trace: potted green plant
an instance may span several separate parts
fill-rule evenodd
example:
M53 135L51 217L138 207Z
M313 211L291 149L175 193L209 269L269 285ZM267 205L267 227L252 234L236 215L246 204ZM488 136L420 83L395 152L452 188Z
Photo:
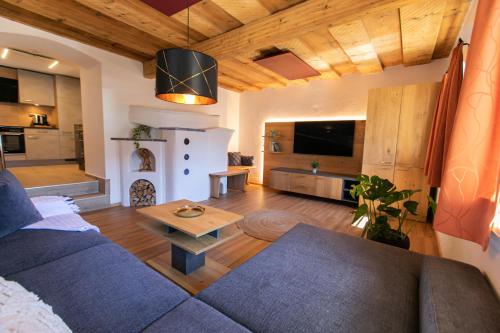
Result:
M134 144L137 150L138 149L140 148L140 144L139 140L145 137L149 138L150 140L151 136L151 127L144 125L138 125L132 129L131 132L131 137L134 141Z
M312 169L312 173L315 174L316 174L318 169L320 165L318 161L312 161L310 165L311 165Z
M365 222L364 228L361 236L379 242L407 249L410 247L410 240L408 236L412 229L413 223L407 220L409 214L416 215L417 213L418 202L411 199L414 194L421 191L409 189L397 190L396 186L388 180L375 176L361 175L357 177L358 185L353 185L350 191L351 196L356 199L361 198L361 203L358 208L354 211L353 226ZM391 228L390 219L396 220L395 228ZM434 208L432 202L431 200L431 208Z

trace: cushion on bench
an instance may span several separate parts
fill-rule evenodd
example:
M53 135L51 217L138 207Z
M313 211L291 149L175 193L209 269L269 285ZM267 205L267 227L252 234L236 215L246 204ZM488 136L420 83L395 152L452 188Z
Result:
M191 298L186 301L162 317L146 329L144 333L169 332L198 333L208 332L227 333L251 333L248 330L208 305L194 298Z
M252 331L261 332L323 332L340 331L363 332L418 332L418 279L421 256L404 250L338 233L334 233L312 226L301 224L294 228L266 249L201 292L197 297Z
M58 314L71 329L76 332L138 332L159 318L189 297L187 293L154 271L148 268L125 250L115 244L102 244L46 264L7 277L7 279L16 281L37 295L53 308L54 313Z
M78 232L59 231L49 230L19 230L0 239L0 276L6 276L41 265L94 246L111 242L106 238L94 231Z
M420 319L421 331L425 333L470 332L500 332L500 305L491 287L478 269L469 265L441 258L425 257L423 260L420 284Z

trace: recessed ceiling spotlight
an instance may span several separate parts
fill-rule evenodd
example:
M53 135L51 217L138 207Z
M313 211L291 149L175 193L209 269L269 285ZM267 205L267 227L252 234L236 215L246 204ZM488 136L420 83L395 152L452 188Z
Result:
M6 58L9 52L9 49L8 48L4 48L2 53L1 54L1 58L4 59Z
M59 61L56 60L52 62L48 67L50 69L54 68L57 64L58 66Z

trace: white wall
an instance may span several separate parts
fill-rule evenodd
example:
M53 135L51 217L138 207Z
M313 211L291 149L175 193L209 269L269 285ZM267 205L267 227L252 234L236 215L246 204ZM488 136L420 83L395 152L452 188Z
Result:
M265 121L293 121L301 119L366 119L368 90L373 88L440 81L448 65L448 59L441 59L426 65L408 67L398 66L385 69L382 73L371 75L348 75L340 79L326 80L315 80L306 85L296 85L281 89L267 89L257 92L245 92L241 95L240 112L240 151L246 155L254 155L260 180L263 163L262 148L262 138Z
M61 59L79 65L81 69L83 121L84 125L86 160L86 169L91 174L111 180L111 203L120 202L120 175L118 143L108 139L112 137L123 137L128 136L131 125L128 120L128 110L130 104L157 107L170 107L174 110L189 110L221 115L221 126L234 129L236 133L230 144L231 150L238 150L238 120L239 94L223 89L218 90L219 100L217 104L209 106L188 106L173 104L159 100L154 97L154 80L144 79L142 75L142 64L136 61L37 29L0 17L0 47L17 47L24 50L45 55L57 59ZM20 45L19 39L26 41L24 45ZM13 38L12 34L17 34L20 38Z

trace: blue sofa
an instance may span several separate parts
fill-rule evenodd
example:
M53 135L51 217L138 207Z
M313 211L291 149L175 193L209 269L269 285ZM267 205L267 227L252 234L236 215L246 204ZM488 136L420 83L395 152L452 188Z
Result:
M500 332L500 307L498 299L481 273L475 267L443 259L424 256L407 251L306 225L298 225L259 254L228 274L194 297L146 266L126 251L94 231L80 233L43 230L19 230L0 239L0 276L18 282L47 302L74 332L333 332Z

